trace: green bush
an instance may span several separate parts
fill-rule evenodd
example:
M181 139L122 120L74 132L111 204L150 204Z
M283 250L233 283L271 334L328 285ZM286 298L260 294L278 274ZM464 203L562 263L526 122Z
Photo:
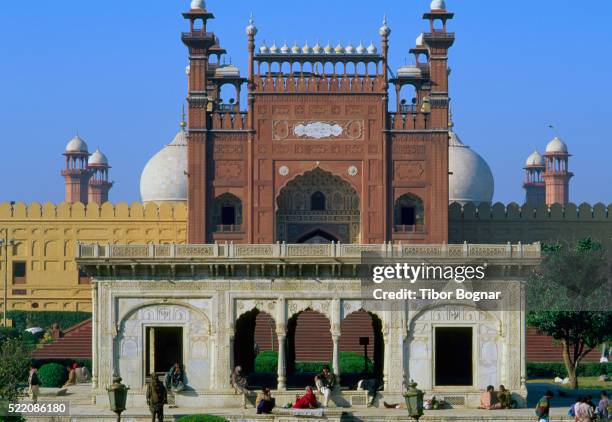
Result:
M567 371L563 363L527 363L527 374L528 378L553 378L558 377L563 378L567 377ZM606 363L602 364L598 363L586 363L578 366L577 371L577 376L598 376L606 374L612 374L612 363Z
M354 352L340 352L339 358L340 370L341 374L355 374L363 372L364 368L364 356ZM372 374L374 369L373 363L369 358L367 364L367 371Z
M13 321L13 325L18 331L22 331L28 328L37 326L48 330L54 323L58 323L60 325L60 329L65 330L87 319L91 318L91 313L85 312L42 311L30 311L12 310L7 312L7 317Z
M41 381L43 387L57 388L62 387L67 380L68 376L66 367L56 363L49 363L44 365L38 370L38 374Z
M331 364L328 362L295 362L295 371L301 373L317 373L321 372L324 365L329 365L331 369Z
M33 359L32 362L35 366L39 368L46 364L53 363L58 364L65 368L70 367L75 363L79 364L79 366L85 366L89 370L90 374L92 370L92 363L90 359Z
M179 418L176 422L229 422L228 420L222 417L213 415L197 414L199 415L190 415Z
M278 352L269 350L263 351L258 354L255 360L255 373L276 373L278 365Z

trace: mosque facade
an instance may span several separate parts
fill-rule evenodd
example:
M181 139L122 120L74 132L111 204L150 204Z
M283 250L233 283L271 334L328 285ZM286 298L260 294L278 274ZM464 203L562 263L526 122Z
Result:
M184 16L189 30L180 36L189 53L188 113L174 139L147 163L140 178L141 202L130 205L108 203L110 162L99 150L90 155L85 141L78 136L67 144L65 169L66 201L61 204L0 204L0 225L15 242L1 251L11 257L0 264L10 280L9 305L14 310L84 310L93 312L93 397L102 398L115 373L131 385L130 404L142 404L147 373L168 369L160 351L165 343L179 345L169 355L186 366L196 396L175 397L183 405L237 405L239 399L231 392L228 375L235 364L250 365L242 351L254 345L242 339L257 336L257 320L269 329L270 349L278 352L278 366L273 378L276 396L291 399L291 370L299 353L296 338L306 319L318 317L317 334L330 345L328 359L339 374L339 357L351 324L366 329L377 377L384 381L384 398L400 400L410 378L418 381L420 387L459 406L473 406L487 384L505 384L522 404L525 398L525 332L522 282L539 260L539 245L529 243L593 233L612 239L609 207L569 204L569 152L558 137L549 143L543 156L534 151L525 164L525 206L493 204L494 180L487 162L455 134L450 111L448 55L456 35L446 29L453 16L442 0L434 0L424 16L428 29L419 35L412 50L416 64L389 69L388 52L391 30L385 18L379 30L379 44L276 45L256 42L257 29L252 19L245 30L249 57L247 73L220 60L226 52L209 24L214 17L201 0L194 0ZM384 253L417 264L429 259L452 265L485 260L491 268L491 281L511 285L509 301L520 304L516 311L482 310L464 301L438 307L408 307L382 311L363 300L354 269L361 264L362 253ZM460 337L470 352L458 365L464 372L451 381L436 378L442 359L435 342L449 342L448 329ZM358 393L344 393L337 405L366 405ZM235 99L223 99L220 91L228 84L236 90ZM389 91L396 91L396 104L389 104ZM350 322L357 314L367 325ZM241 91L246 89L246 104L241 104ZM414 96L403 97L407 86Z

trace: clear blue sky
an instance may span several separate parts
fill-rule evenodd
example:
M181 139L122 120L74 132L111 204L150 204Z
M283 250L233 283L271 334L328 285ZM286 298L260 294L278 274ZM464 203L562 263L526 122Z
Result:
M62 151L77 129L93 151L99 145L110 159L115 186L111 192L112 202L139 200L139 175L147 160L176 134L182 101L186 95L186 51L179 39L187 25L179 14L189 7L189 0L27 1L4 0L0 17L0 178L0 200L60 202L63 198ZM449 28L457 33L457 41L450 53L451 87L457 133L489 162L496 180L495 201L523 201L522 181L524 160L536 147L542 150L553 135L547 125L554 122L573 155L570 166L576 175L571 186L571 199L575 202L612 202L612 184L610 180L610 146L612 43L612 1L601 1L597 3L573 0L515 0L511 1L447 0L447 7L457 14ZM418 34L427 27L420 15L429 8L429 0L386 0L375 2L359 0L313 0L295 3L278 0L208 0L207 7L218 17L210 23L234 62L246 73L246 38L243 31L252 10L259 30L258 41L327 41L349 43L378 41L377 30L386 11L392 29L390 54L392 69L402 65Z

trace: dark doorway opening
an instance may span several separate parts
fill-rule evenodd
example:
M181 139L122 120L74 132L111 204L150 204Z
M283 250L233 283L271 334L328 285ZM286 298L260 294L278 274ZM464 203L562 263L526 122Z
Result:
M183 365L183 331L182 327L147 327L146 332L146 362L147 372L165 373L177 362Z
M311 197L311 210L314 211L325 211L326 207L326 200L325 196L322 192L316 191L318 192L313 193Z
M236 223L236 214L235 207L231 206L223 206L221 209L221 224L224 225L235 225Z
M473 385L472 327L436 327L435 332L435 384L438 386L469 386Z

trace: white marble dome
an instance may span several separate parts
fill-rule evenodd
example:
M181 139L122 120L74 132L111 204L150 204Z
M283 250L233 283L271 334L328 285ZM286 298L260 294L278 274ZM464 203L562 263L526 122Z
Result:
M494 179L490 168L486 161L469 147L462 142L455 132L450 131L449 150L449 188L449 203L457 202L462 204L471 203L479 204L483 202L488 203L492 202L494 190Z
M526 167L528 167L539 166L544 167L545 163L543 157L536 149L532 154L530 154L525 163Z
M65 151L67 153L88 153L88 147L85 141L79 137L78 133L77 135L68 142L66 146Z
M567 145L558 137L556 137L548 143L546 147L546 153L566 153L568 152Z
M187 190L188 186L187 169L187 139L185 131L181 129L174 138L172 142L163 148L151 158L144 168L141 175L140 186L141 198L144 203L152 202L160 204L166 202L182 202L187 201Z
M108 166L108 160L106 156L99 149L95 149L97 150L89 157L88 161L88 165L91 166Z
M215 76L220 77L238 77L240 76L240 72L239 68L232 64L225 64L218 67L215 71Z
M423 46L424 44L424 35L422 32L416 39L416 46Z
M191 9L203 9L205 8L205 4L204 0L192 0L190 5Z
M398 68L397 75L398 77L413 78L417 78L422 76L422 72L421 69L416 66L406 65L405 65Z
M434 0L431 2L430 9L433 10L446 10L445 0Z

